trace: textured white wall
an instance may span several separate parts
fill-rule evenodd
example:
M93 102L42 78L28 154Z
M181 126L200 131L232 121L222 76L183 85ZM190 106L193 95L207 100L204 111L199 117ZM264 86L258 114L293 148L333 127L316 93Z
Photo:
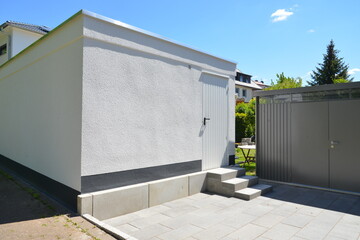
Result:
M12 34L11 39L12 37L11 48L11 57L15 56L16 55L24 49L43 36L42 34L39 34L31 32L16 28L12 27Z
M81 183L80 179L81 119L82 53L83 42L80 37L82 33L82 18L76 18L69 24L65 25L55 33L48 37L7 64L0 69L0 154L79 191Z
M233 76L235 71L235 64L139 33L88 17L84 18L84 57L82 149L82 164L81 168L82 176L127 170L197 160L202 159L202 140L200 135L202 123L202 84L199 80L203 69L226 75ZM230 94L232 102L234 94Z

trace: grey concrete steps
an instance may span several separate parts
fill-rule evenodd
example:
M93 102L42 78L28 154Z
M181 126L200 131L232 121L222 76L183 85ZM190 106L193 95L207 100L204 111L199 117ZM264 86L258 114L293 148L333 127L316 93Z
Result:
M250 200L262 194L264 194L272 189L270 185L258 184L258 177L254 176L245 176L245 169L237 166L232 166L230 167L220 168L207 171L207 190L210 192L230 197L235 197L240 198L246 200Z
M222 181L222 185L224 188L228 188L230 190L234 191L234 192L257 184L258 182L258 177L254 176L243 176L235 178L234 178L224 181Z
M227 167L214 169L207 172L207 178L223 181L241 176L245 174L246 170L243 168L238 167L234 166L235 167Z
M251 187L242 189L242 190L235 191L234 195L237 199L238 198L245 200L251 200L272 190L272 186L270 185L262 184L258 184Z

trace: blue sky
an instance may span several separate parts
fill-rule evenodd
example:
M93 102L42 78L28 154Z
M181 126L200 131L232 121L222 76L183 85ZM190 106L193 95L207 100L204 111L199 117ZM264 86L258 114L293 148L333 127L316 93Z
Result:
M297 77L303 77L305 84L310 78L309 73L321 62L323 55L326 51L326 46L333 38L336 49L340 50L339 56L348 64L355 81L360 81L360 0L222 0L190 0L172 1L158 0L148 1L144 0L84 1L19 1L13 0L10 7L0 12L0 23L11 20L55 27L81 9L85 9L167 37L176 41L236 62L241 71L253 75L253 79L263 80L267 83L276 78L276 74L284 72L286 76Z

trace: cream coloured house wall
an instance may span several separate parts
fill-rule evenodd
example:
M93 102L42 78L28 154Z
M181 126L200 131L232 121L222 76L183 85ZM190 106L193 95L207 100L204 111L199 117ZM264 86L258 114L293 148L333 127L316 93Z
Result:
M11 57L15 56L16 55L23 50L40 38L44 35L28 31L23 30L18 28L10 27L12 29L11 38Z
M0 32L0 46L4 46L2 45L7 44L7 49L8 47L8 36L4 34L1 34ZM0 55L0 65L1 65L7 61L8 59L8 49L6 54Z

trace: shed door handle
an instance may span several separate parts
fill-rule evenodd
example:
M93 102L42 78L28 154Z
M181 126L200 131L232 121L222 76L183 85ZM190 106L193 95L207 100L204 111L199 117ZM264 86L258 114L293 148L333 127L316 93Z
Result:
M204 117L203 122L204 125L206 125L206 121L211 119L209 118Z

